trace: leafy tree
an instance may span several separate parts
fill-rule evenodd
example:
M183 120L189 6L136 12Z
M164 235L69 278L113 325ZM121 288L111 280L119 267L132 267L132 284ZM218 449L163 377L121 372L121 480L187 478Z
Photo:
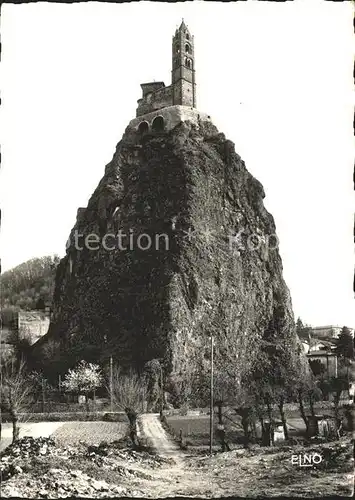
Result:
M266 430L264 422L265 415L264 412L265 405L267 415L271 424L273 421L272 408L276 400L276 395L272 362L271 358L266 349L266 345L272 350L272 343L263 341L262 346L257 352L254 358L254 361L249 370L245 371L242 376L241 383L241 392L239 398L242 402L241 408L253 408L260 422L263 436ZM245 447L249 446L250 430L245 421L243 424L245 439Z
M32 386L31 381L27 374L25 362L21 361L19 365L13 361L9 362L2 366L2 383L0 388L1 394L1 410L8 412L11 418L13 430L12 438L13 442L18 439L19 435L19 426L18 428L19 413L24 412L30 405L32 401Z
M238 387L238 382L235 376L233 378L233 374L227 371L223 371L222 365L219 368L214 375L214 405L217 406L218 412L218 418L219 424L223 424L223 408L228 405L234 403L236 399Z
M302 356L302 350L298 342L291 338L280 338L274 325L270 325L261 343L260 350L255 357L253 367L243 376L242 384L249 394L249 401L261 423L263 432L265 431L263 406L266 405L266 413L269 421L273 426L273 406L278 406L286 440L288 437L288 432L286 414L283 408L286 402L297 399L301 402L305 423L306 419L303 404L303 399L305 395L304 381L309 377L309 370L307 362Z
M39 308L42 309L45 304L51 304L54 285L55 272L60 259L57 255L31 259L2 274L2 305L4 309L9 311L30 310Z
M12 359L15 359L15 351L13 346L9 344L3 344L1 345L0 346L0 367L3 365L7 364L9 361L10 363Z
M146 381L145 381L144 377L139 377L137 373L133 372L132 370L128 373L124 374L119 368L115 367L113 371L112 386L107 387L115 405L126 413L128 419L130 424L130 436L133 446L138 446L137 431L137 420L142 408L142 402L143 396L147 391Z
M60 341L54 339L50 339L45 342L41 343L40 346L36 352L31 351L31 355L33 356L33 363L31 363L34 369L45 373L50 383L54 384L57 382L59 373L64 376L69 366L73 366L77 363L77 359L73 359L71 350L70 355L64 355Z
M321 378L321 379L317 381L317 385L320 391L321 391L323 401L324 400L329 400L329 395L331 392L331 385L329 379L325 378Z
M152 410L157 411L158 407L162 405L163 391L162 387L163 381L163 375L161 363L158 359L154 359L147 362L144 367L144 376L146 381L148 401L148 410Z
M303 331L304 327L303 323L300 317L299 316L296 322L296 332L298 335Z
M298 402L301 416L305 424L307 433L309 432L309 423L304 404L306 400L310 406L311 415L314 415L314 401L320 399L320 392L317 385L317 381L306 358L299 357L294 365L294 369L289 380L289 388L291 396L295 398Z
M334 406L336 419L339 420L339 406L341 395L343 391L347 391L349 388L349 383L346 377L332 377L329 381L329 389L332 394L333 394L334 398Z
M309 326L305 325L302 321L300 317L299 317L296 322L296 332L299 338L302 339L309 340L312 336L312 328Z
M196 398L194 398L194 389L199 390L195 386L193 381L191 377L189 378L185 376L175 374L170 376L168 382L167 389L170 395L169 401L177 408L187 408L196 403ZM200 405L205 407L205 404ZM196 382L196 386L198 385Z
M344 359L344 361L350 361L354 359L354 340L352 335L349 329L345 325L341 331L337 340L336 344L336 348L335 352L339 357Z
M244 435L244 447L248 448L251 440L257 438L256 425L256 420L258 419L261 426L262 432L265 432L264 421L264 406L263 401L260 401L259 396L258 384L256 380L251 378L248 384L239 386L236 401L238 406L234 408L235 413L240 416ZM246 382L245 377L241 381Z
M16 329L11 331L10 335L7 342L13 346L13 353L17 363L19 364L21 360L26 363L26 366L30 364L32 342L30 333L27 329L22 327L18 330Z
M80 395L84 395L88 410L88 395L93 392L103 384L103 377L99 366L82 360L75 368L69 370L64 379L62 385L67 392L72 392Z

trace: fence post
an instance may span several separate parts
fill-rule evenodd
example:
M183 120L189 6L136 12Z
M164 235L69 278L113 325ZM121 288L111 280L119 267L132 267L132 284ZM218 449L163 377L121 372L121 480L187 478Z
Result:
M180 429L179 434L179 442L181 446L183 442L183 433L182 429Z
M111 355L110 358L110 411L113 412L113 360Z
M45 413L45 381L43 377L42 378L42 413Z
M212 333L210 338L211 346L210 344L211 354L211 361L210 382L210 442L209 449L210 455L212 455L213 443L213 420L214 414L213 416L214 408L214 391L213 393L214 385L213 377L214 375L214 339Z

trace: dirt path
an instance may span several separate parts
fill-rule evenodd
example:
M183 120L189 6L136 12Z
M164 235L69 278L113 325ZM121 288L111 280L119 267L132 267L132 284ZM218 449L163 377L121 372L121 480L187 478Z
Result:
M335 495L346 492L349 497L353 475L341 470L341 465L338 470L306 469L292 465L291 458L295 450L290 447L286 448L260 449L256 452L240 449L225 453L217 453L212 457L206 456L198 456L182 451L163 428L157 414L146 414L141 416L141 424L142 432L159 455L172 459L172 463L149 473L152 475L152 481L145 483L142 488L147 497L159 497L182 496L211 498L233 496L245 497L256 496L278 496L282 495L294 497L322 496L325 492L330 495ZM350 443L340 445L353 450Z
M146 489L148 496L160 497L181 496L201 496L208 497L213 495L213 487L211 478L201 474L195 469L189 468L189 456L183 452L167 433L163 428L159 419L159 414L143 414L140 420L142 432L147 439L150 445L161 456L172 460L167 466L154 471L154 494L148 493L152 485Z
M95 461L79 452L77 457L73 456L68 469L67 454L64 460L56 457L53 469L53 456L42 457L52 474L43 473L46 468L38 470L37 466L29 472L13 476L6 483L7 492L3 497L12 497L19 492L26 491L25 498L38 498L43 490L49 490L51 495L46 498L58 498L58 490L50 490L54 478L61 474L67 492L77 493L76 487L85 493L88 484L97 484L89 490L98 498L108 498L107 489L96 489L102 479L115 487L122 487L129 497L142 497L147 499L173 497L192 497L215 498L235 496L246 498L284 496L295 498L302 498L330 496L351 496L353 488L353 448L350 436L333 443L313 443L305 447L301 445L265 448L256 445L247 450L240 447L225 453L215 453L212 457L194 452L181 450L168 433L163 429L158 414L145 414L140 417L140 433L164 460L160 460L148 453L123 450L119 453L107 456L107 462ZM50 435L57 426L64 425L58 421L38 424L29 424L25 432L31 435ZM292 456L302 456L306 453L317 453L323 458L319 466L305 467L293 463ZM68 486L75 480L77 486ZM73 423L80 428L81 422ZM116 491L110 490L116 498ZM78 475L78 471L82 471L83 475ZM88 479L83 479L88 474Z
M172 441L171 437L166 432L163 428L159 419L159 414L145 414L141 416L142 431L144 435L148 440L150 445L162 456L166 458L172 458L176 462L181 462L182 456L182 452L176 443Z

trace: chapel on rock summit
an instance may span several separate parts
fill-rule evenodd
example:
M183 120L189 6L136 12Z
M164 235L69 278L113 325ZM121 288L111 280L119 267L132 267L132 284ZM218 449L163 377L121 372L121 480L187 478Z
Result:
M196 123L199 120L210 120L210 116L203 113L198 112L196 108L196 91L194 45L194 36L191 34L183 19L180 26L176 31L172 40L172 84L166 87L163 81L155 81L141 84L142 92L142 96L138 101L138 106L136 112L136 118L131 121L129 126L135 129L142 134L150 130L168 130L172 128L181 121L189 120Z

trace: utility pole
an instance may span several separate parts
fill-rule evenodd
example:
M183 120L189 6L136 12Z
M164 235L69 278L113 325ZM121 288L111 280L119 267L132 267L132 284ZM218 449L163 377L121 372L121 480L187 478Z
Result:
M42 375L42 411L44 414L45 410L45 381Z
M113 412L113 360L111 355L110 358L110 411Z
M62 401L62 385L61 376L59 373L58 378L58 399L61 404Z
M144 387L143 385L141 391L142 395L141 393L142 397L142 413L144 413L145 409L145 392Z
M163 371L161 363L160 364L160 375L161 381L160 379L161 393L161 406L160 404L161 414L162 414L164 407L164 394L163 377Z
M1 442L2 430L2 409L1 411L2 403L2 351L1 353L2 347L2 314L0 310L0 440ZM0 486L0 495L1 493L1 484Z
M213 400L214 396L213 391L213 384L214 386L213 378L214 372L213 374L214 355L214 351L213 353L214 347L213 336L211 333L211 364L210 385L210 455L212 455L213 435L213 427L214 407Z

